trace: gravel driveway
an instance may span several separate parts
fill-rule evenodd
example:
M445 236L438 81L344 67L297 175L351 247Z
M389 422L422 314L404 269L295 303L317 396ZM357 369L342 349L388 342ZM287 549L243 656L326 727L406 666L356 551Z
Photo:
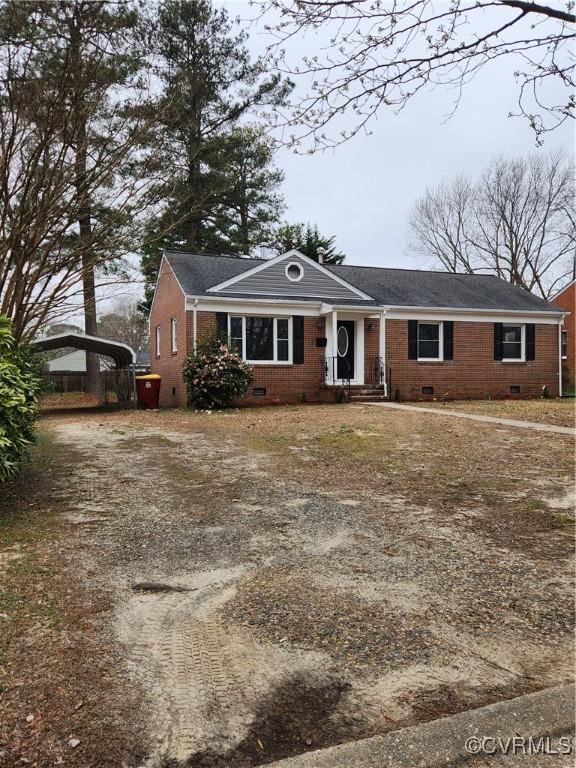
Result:
M485 538L478 523L482 516L474 499L449 516L438 502L417 503L385 485L322 489L318 467L299 444L288 446L300 469L292 475L273 453L249 447L234 433L210 428L208 421L182 431L160 422L90 416L77 421L54 421L49 425L58 442L74 447L75 463L61 483L61 493L70 500L67 519L70 535L90 581L113 595L114 615L110 617L110 639L120 642L150 739L150 765L243 766L263 764L293 754L427 720L561 682L571 678L573 613L569 537L561 526L548 544L558 556L538 556ZM571 502L562 496L551 503L550 514L565 514ZM418 472L418 446L415 442L413 472Z

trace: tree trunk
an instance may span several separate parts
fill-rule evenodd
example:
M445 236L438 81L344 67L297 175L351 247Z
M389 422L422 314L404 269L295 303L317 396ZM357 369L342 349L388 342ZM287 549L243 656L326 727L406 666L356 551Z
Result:
M76 125L75 185L78 204L79 248L82 270L85 334L97 336L96 292L95 287L95 273L92 244L91 206L86 187L87 159L87 125L83 92L80 87L76 95L77 102L76 107L77 120ZM89 393L100 394L99 354L86 351L86 388ZM74 71L80 76L82 63L81 54L81 40L80 21L76 18L70 27L71 39L71 57L75 67Z

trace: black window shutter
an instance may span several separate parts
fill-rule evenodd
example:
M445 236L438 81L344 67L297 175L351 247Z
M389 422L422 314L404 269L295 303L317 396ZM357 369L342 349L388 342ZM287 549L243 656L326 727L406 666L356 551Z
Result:
M445 360L453 360L453 321L443 321L443 356Z
M418 359L418 321L414 320L408 320L408 359Z
M494 323L494 360L502 360L503 356L503 323Z
M526 324L525 329L526 358L526 360L535 360L535 324Z
M217 326L217 331L219 335L228 336L228 313L216 312Z
M293 316L292 321L292 337L293 345L292 356L294 364L304 364L304 316Z

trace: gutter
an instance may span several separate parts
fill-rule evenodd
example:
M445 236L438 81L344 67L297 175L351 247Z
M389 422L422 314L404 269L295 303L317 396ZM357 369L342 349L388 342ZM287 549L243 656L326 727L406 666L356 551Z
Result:
M248 298L223 295L218 296L206 295L186 295L186 301L192 301L194 307L200 300L210 302L228 302L247 304L263 304L286 305L299 307L316 308L322 314L333 311L361 311L377 315L381 312L403 312L407 313L416 312L426 312L442 314L456 314L472 313L490 316L495 314L515 316L524 315L546 318L563 318L570 313L561 309L547 310L521 309L481 309L470 307L443 307L416 305L380 305L372 304L360 305L328 303L325 299L306 301L291 299L265 298L267 296L255 296Z

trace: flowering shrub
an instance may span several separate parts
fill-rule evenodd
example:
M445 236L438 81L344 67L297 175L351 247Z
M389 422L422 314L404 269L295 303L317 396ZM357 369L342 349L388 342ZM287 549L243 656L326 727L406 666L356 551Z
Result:
M9 319L0 315L0 482L16 473L29 445L34 438L33 424L37 414L38 407L37 396L41 385L30 353L23 348L19 350L14 345Z
M235 398L246 393L252 380L252 371L250 366L242 360L238 354L230 349L226 341L218 337L200 343L195 351L188 356L183 367L183 376L187 386L188 404L198 409L226 408L231 406Z

